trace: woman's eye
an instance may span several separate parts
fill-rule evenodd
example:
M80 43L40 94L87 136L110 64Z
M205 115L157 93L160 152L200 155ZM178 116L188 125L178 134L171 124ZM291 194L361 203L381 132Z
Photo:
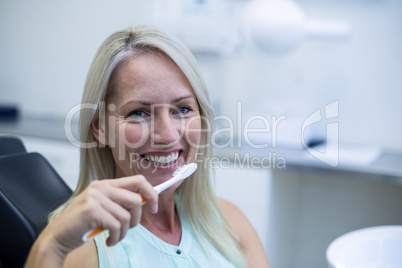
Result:
M132 111L128 116L129 117L137 118L141 118L145 116L145 112L141 110L134 110L136 111Z
M178 107L175 111L176 113L181 114L185 114L189 112L190 110L191 112L191 108L190 108L186 106L182 106Z

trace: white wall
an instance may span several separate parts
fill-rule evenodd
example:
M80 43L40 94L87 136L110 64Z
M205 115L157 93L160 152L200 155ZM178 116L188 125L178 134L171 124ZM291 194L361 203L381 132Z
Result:
M382 146L391 149L402 150L402 126L399 122L402 114L401 98L402 66L402 2L397 0L359 1L326 1L300 0L298 1L309 18L341 20L348 21L353 27L353 38L348 42L325 42L305 40L295 51L282 57L252 57L242 58L236 57L220 59L218 64L212 65L213 60L203 59L202 66L212 90L225 97L221 104L222 112L234 116L236 112L236 101L241 99L243 109L259 113L282 115L310 114L335 100L339 100L339 135L341 141Z
M402 80L400 73L402 69L402 2L397 0L341 1L299 0L298 2L309 17L346 20L354 26L354 36L349 43L336 43L313 41L306 41L295 51L285 56L275 58L253 57L198 57L213 95L220 103L221 113L234 116L237 100L241 100L244 108L252 113L297 114L309 114L335 100L339 100L340 124L339 128L341 141L378 145L393 149L402 149L402 125L398 123L402 112L400 87ZM96 50L104 39L115 30L144 23L152 23L150 7L159 1L60 1L56 2L47 0L27 1L1 1L0 16L0 34L2 38L0 45L0 102L18 103L25 115L63 118L69 109L80 101L86 74Z
M55 1L47 0L29 1L17 0L15 1L1 1L0 10L0 33L1 37L0 48L0 82L0 100L19 104L25 116L38 116L63 118L70 108L80 102L87 71L98 47L114 31L132 26L142 22L141 17L141 1L120 0L116 1L75 1Z

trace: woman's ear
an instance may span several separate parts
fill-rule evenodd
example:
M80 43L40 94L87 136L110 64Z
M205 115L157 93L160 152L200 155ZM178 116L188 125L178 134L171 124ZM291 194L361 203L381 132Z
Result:
M102 144L106 146L107 145L109 145L108 137L106 131L106 126L105 120L100 120L100 118L99 117L95 117L91 124L91 129L92 133L97 140Z

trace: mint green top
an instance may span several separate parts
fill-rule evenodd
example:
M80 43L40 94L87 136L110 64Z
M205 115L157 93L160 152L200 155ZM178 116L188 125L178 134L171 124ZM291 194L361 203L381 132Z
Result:
M181 217L182 233L180 244L177 246L167 243L160 239L140 224L129 230L125 238L113 247L106 247L104 241L104 237L99 236L95 237L96 246L98 252L99 268L110 267L139 267L144 268L148 267L152 268L159 267L174 267L209 268L218 267L216 268L236 267L217 250L211 243L207 242L209 250L208 256L203 249L191 229L187 221Z

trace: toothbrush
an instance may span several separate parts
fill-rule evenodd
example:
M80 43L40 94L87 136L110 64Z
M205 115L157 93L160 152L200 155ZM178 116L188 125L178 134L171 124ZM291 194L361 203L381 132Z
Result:
M184 165L180 167L173 173L173 177L170 179L154 187L154 188L157 192L159 194L177 182L185 179L194 173L197 168L197 164L195 163L189 163L191 164ZM90 230L83 235L82 240L82 241L86 242L92 239L97 235L105 230L103 227L97 227L97 228ZM142 198L142 203L145 204L147 200L143 197Z

